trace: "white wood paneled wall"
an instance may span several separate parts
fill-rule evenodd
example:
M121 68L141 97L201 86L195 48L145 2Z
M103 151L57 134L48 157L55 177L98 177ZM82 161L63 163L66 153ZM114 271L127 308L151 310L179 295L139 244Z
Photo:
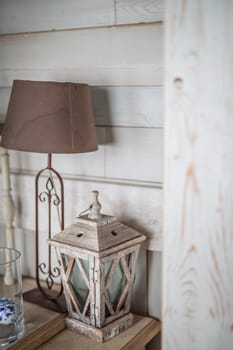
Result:
M152 206L154 189L160 191L162 184L162 148L163 126L162 89L163 44L162 25L162 1L73 1L69 2L61 1L55 2L51 0L45 2L29 1L5 1L0 1L2 19L0 29L0 114L4 120L13 79L72 81L88 82L92 86L91 90L99 144L99 151L90 154L58 156L54 157L54 166L67 178L76 178L92 181L93 177L102 182L139 186L152 188L147 207L148 217L154 216L154 220L148 220L156 223L151 231L146 232L150 238L149 249L161 250L160 234L161 218L161 209L155 212L156 208ZM11 152L11 166L14 173L32 174L46 164L45 156L26 153ZM135 204L129 200L125 215L129 215L131 210L135 205L143 211L142 200ZM111 25L121 23L141 22L142 20L149 23L137 25L107 27ZM102 7L102 18L99 14Z
M163 349L192 350L228 350L233 349L233 213L233 66L233 2L229 0L216 1L168 0L166 4L166 31L165 46L166 58L165 103L166 107L165 130L165 188L164 253L163 322Z
M6 112L12 81L18 79L86 82L90 85L99 146L99 150L90 154L74 155L54 155L54 165L63 175L65 182L65 225L71 224L75 215L88 207L90 198L89 192L94 189L99 190L104 212L118 216L121 220L149 236L147 247L151 250L161 250L162 215L163 101L163 0L45 0L41 1L31 0L0 0L0 116L3 121ZM33 250L34 208L33 203L34 173L47 163L44 155L19 152L11 152L12 183L16 204L16 219L17 235L16 240L27 257L24 267L29 274L33 274L30 261L33 257L27 254ZM145 250L141 254L138 273L139 277L134 299L135 309L145 313L147 308L147 254ZM159 307L160 301L158 296L156 303Z

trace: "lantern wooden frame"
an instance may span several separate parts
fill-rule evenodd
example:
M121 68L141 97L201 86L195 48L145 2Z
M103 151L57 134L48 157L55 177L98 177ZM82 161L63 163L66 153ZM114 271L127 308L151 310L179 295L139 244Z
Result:
M61 269L64 292L69 315L66 320L67 327L77 332L93 338L99 342L103 342L111 338L132 325L133 319L130 308L133 284L135 278L136 266L141 243L147 237L119 222L115 217L99 214L93 219L86 215L77 218L75 223L48 241L50 245L55 246ZM83 290L74 285L74 279L78 284L81 278L85 287ZM75 278L74 267L76 268L77 281ZM92 209L92 214L96 207Z
M106 250L97 254L92 251L87 251L78 247L64 244L50 240L49 243L55 246L61 266L63 286L69 315L66 322L68 328L93 338L99 342L103 342L111 338L132 325L133 319L132 314L129 313L131 301L133 282L135 277L136 265L141 241L145 239L143 235L134 240L124 243L117 247ZM127 282L116 307L115 310L111 304L107 291L113 277L116 267L120 263L126 277ZM89 291L84 307L81 307L79 300L76 296L72 286L68 281L75 263L79 266ZM104 264L109 261L113 261L107 277L104 274ZM82 263L83 259L89 262L89 277L84 269ZM130 266L126 263L126 257L131 255ZM68 264L63 260L65 255L70 257ZM110 315L106 317L106 308L108 308Z

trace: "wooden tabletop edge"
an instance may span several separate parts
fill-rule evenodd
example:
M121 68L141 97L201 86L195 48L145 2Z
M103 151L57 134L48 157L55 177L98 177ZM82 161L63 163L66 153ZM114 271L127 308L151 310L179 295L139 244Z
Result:
M148 317L148 323L134 338L134 339L129 341L121 350L133 350L142 348L146 346L150 340L152 340L155 336L159 334L161 330L161 322L158 320L153 319Z

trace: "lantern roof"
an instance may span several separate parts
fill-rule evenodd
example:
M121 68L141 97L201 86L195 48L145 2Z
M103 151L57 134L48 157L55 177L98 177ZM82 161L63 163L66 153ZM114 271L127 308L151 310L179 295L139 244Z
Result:
M117 246L122 246L123 243L127 243L127 247L143 241L147 238L142 234L122 223L114 216L105 215L100 213L101 206L98 200L98 191L92 191L93 197L94 199L92 204L89 209L89 214L77 217L74 223L66 228L61 232L54 235L50 242L54 245L58 244L69 245L91 251L98 252L104 251Z

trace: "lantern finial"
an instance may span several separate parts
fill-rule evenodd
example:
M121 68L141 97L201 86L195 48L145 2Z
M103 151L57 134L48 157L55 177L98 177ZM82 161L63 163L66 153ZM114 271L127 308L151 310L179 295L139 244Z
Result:
M100 211L101 209L101 205L98 199L99 192L97 191L92 191L93 200L92 203L90 211L87 218L97 220L95 219L100 219L102 215L101 215Z

